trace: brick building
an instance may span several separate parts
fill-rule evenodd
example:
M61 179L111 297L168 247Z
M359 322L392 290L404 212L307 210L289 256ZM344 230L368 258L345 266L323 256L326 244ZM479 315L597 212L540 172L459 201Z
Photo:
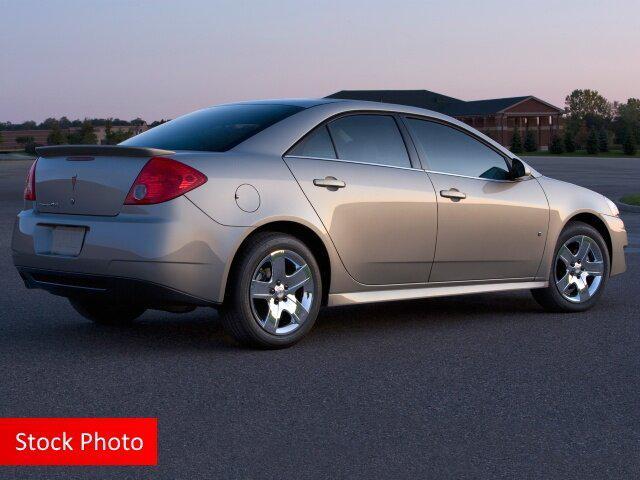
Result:
M547 150L552 136L560 133L563 110L532 95L516 97L469 101L465 101L426 90L344 90L328 96L328 98L337 98L374 101L407 105L433 110L456 118L481 131L506 147L511 144L514 129L517 127L523 136L526 129L533 131L537 137L537 144L541 150Z

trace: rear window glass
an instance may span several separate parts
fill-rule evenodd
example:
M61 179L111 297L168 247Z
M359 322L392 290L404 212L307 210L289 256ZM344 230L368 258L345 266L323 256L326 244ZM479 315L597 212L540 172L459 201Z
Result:
M120 145L140 147L147 147L171 150L185 150L222 152L230 149L264 129L304 109L298 106L270 104L237 104L208 108L185 115L146 131L121 143Z

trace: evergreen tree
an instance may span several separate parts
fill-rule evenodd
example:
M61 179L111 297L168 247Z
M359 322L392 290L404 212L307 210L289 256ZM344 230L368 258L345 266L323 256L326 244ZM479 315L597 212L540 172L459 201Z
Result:
M559 136L555 135L552 138L550 146L549 151L554 154L560 154L564 153L564 146L562 141Z
M111 138L113 142L114 146L126 140L134 135L132 129L128 129L126 130L122 130L114 131L112 134Z
M635 155L637 150L635 139L633 135L629 133L628 133L624 142L623 146L623 150L625 155Z
M15 140L19 145L23 146L25 152L28 153L35 154L35 147L37 146L32 136L18 136Z
M28 153L32 155L36 155L36 147L41 146L38 144L36 144L32 139L25 144L25 153Z
M616 136L616 143L624 144L627 134L633 133L636 141L640 140L640 99L636 98L629 98L627 102L617 106L617 114L612 126Z
M60 128L59 122L55 121L51 126L51 131L47 138L47 145L59 145L67 143L67 136Z
M69 143L74 144L97 144L98 142L97 137L94 131L93 125L89 119L85 119L81 124L79 130L69 135Z
M609 150L608 134L606 130L602 129L599 133L598 136L598 148L600 152L608 152Z
M527 152L533 152L537 151L537 143L535 135L533 132L527 129L525 133L524 150Z
M521 153L523 152L522 141L518 128L514 128L514 129L511 147L510 150L514 153Z
M571 129L566 129L564 135L564 149L567 153L571 153L575 152L576 148L574 137L573 133L569 130Z
M124 130L118 129L120 130L115 130L110 132L106 138L105 143L109 145L116 145L126 140L134 135L133 131L130 129Z
M599 149L598 142L598 137L595 128L590 128L589 134L587 138L586 149L588 154L597 154Z

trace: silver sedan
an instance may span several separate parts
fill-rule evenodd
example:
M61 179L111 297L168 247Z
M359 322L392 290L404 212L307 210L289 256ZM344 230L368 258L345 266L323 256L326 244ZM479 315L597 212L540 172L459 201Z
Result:
M625 271L626 232L614 203L596 192L544 177L490 138L451 117L418 108L367 102L323 99L249 102L205 108L156 127L115 146L42 146L27 178L24 210L17 216L12 243L14 262L28 288L41 288L66 297L80 314L98 323L121 324L133 321L148 308L182 313L203 305L219 309L226 330L242 344L271 348L290 346L309 333L322 306L338 305L523 289L530 289L538 302L549 310L573 312L590 309L602 294L609 277Z

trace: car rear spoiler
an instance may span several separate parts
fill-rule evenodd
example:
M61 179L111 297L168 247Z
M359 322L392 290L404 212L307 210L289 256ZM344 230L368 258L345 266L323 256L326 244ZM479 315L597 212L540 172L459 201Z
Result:
M165 156L174 154L174 151L153 148L141 147L134 147L114 145L58 145L54 146L46 146L36 147L36 152L40 157L81 156L108 156L131 157L144 157Z

